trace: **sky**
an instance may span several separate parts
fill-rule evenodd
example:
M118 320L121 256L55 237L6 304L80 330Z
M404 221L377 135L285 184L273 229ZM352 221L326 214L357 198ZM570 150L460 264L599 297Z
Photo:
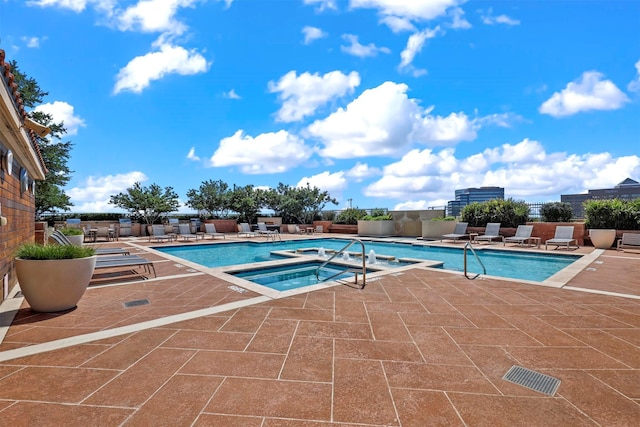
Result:
M120 212L108 199L139 182L173 188L184 203L188 189L197 189L206 180L222 180L228 184L272 189L279 184L318 187L338 200L324 209L364 208L411 210L444 207L457 189L486 186L505 187L505 197L530 202L560 201L560 195L613 187L628 177L640 181L640 0L526 0L519 1L419 0L0 0L0 48L49 94L36 109L50 113L68 129L64 139L73 143L69 165L74 172L65 190L74 205L72 212Z

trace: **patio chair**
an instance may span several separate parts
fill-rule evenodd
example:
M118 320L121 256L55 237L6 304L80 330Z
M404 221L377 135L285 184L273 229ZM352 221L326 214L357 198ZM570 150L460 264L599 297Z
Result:
M181 238L185 241L192 239L196 240L197 239L197 235L196 234L192 234L190 224L180 224L178 225L179 233L176 237Z
M157 242L166 241L172 241L174 236L170 234L166 234L165 226L161 224L152 224L151 234L149 236L149 242L154 238Z
M168 221L169 225L172 227L173 233L178 234L179 232L179 220L176 218L169 218Z
M129 255L130 253L128 249L124 248L95 248L96 255ZM72 244L64 234L57 230L55 230L50 237L55 243L62 245L68 245Z
M476 236L475 238L476 242L480 242L485 241L492 243L496 239L502 240L503 246L505 245L505 238L499 234L501 223L487 223L485 230L485 234Z
M533 225L519 225L514 236L504 238L505 243L518 243L521 247L526 242L530 241L533 228Z
M323 232L323 226L321 225L317 225L319 226L316 226L313 232L313 234L322 234Z
M104 269L110 269L124 267L143 267L146 273L151 273L152 270L155 278L157 276L153 262L145 258L135 255L130 255L126 256L98 257L96 261L95 270ZM135 273L135 270L131 271Z
M224 233L217 232L217 231L214 224L212 223L205 223L205 229L204 236L211 236L212 239L215 239L216 236L222 236L223 239L227 239Z
M116 239L116 231L115 227L109 226L107 227L103 226L98 226L95 231L93 238L94 238L94 242L101 238L105 239L105 241L117 240Z
M578 249L577 240L573 238L574 226L557 226L555 230L555 234L553 238L546 240L545 245L545 251L548 245L555 245L556 247L554 250L562 246L566 247L566 249L570 249L572 242L576 242L574 249Z
M457 241L462 238L467 237L468 237L468 233L467 235L466 231L468 224L468 223L464 222L458 222L455 226L453 233L442 235L441 240L448 239L452 240Z
M640 234L636 233L623 233L621 238L617 244L617 251L628 249L633 249L640 250Z
M259 235L259 234L251 230L250 224L246 223L240 223L239 226L238 237L245 236L250 237L254 237Z

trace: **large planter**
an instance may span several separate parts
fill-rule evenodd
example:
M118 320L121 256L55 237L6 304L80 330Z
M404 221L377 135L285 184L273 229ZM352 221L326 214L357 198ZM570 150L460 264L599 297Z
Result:
M357 232L359 236L393 236L395 233L395 226L393 220L357 220Z
M84 234L79 234L81 235L68 235L66 236L69 241L73 244L75 245L82 246L84 241Z
M604 249L611 248L615 240L616 236L616 229L589 229L589 236L592 243L595 248Z
M455 228L456 221L430 220L422 220L422 239L433 239L437 240L441 239L444 234L452 234Z
M41 312L55 312L74 308L86 290L93 274L96 262L96 255L90 257L73 259L51 260L28 260L16 258L15 263L16 273L21 290L26 300L34 311Z

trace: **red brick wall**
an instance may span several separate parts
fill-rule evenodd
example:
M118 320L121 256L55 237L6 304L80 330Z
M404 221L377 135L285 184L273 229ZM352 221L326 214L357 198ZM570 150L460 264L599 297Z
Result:
M14 166L11 177L5 171L3 180L0 176L0 200L2 211L2 216L7 218L7 225L0 227L0 290L2 289L2 281L6 273L9 278L9 289L13 288L17 282L13 266L13 257L16 250L23 242L34 240L35 215L34 196L30 191L21 194L19 175L19 168ZM4 299L4 292L0 292L0 300Z

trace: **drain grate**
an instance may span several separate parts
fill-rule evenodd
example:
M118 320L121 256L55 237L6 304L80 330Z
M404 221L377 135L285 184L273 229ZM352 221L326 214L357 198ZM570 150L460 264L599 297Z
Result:
M150 303L149 300L145 299L140 299L142 300L134 300L123 303L123 305L127 308L139 306L148 304Z
M548 395L553 396L557 390L560 384L560 380L550 376L537 372L518 366L513 365L503 377L504 380L523 386L532 390L540 392Z

